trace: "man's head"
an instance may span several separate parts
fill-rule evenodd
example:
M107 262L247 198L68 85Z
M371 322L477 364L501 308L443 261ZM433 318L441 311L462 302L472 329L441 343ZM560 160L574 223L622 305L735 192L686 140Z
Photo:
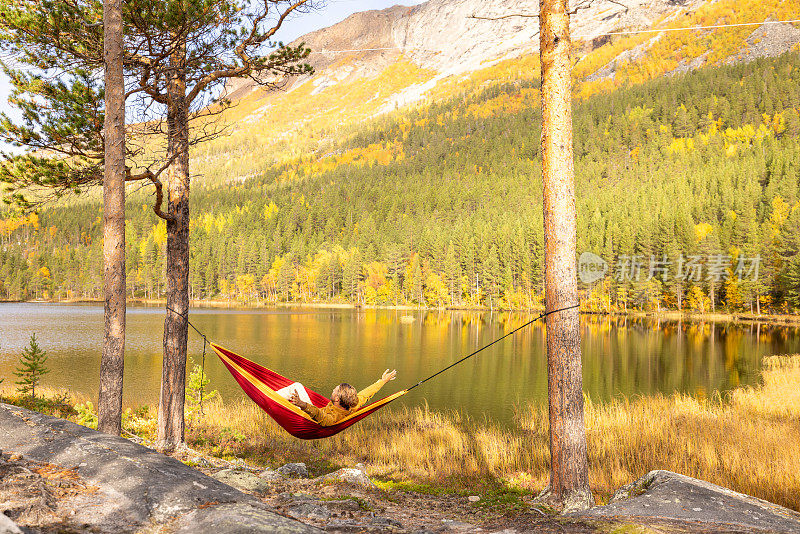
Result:
M346 410L348 410L354 407L358 404L358 395L356 390L351 384L343 383L334 388L331 398L331 401L335 404Z

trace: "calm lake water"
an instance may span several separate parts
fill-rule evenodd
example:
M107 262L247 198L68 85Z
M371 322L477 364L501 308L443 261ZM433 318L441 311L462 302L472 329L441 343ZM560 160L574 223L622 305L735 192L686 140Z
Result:
M213 341L327 395L342 380L361 388L375 381L386 368L398 368L398 379L384 388L386 393L408 386L531 319L527 313L292 309L260 310L192 309L191 321ZM619 395L683 392L705 395L758 381L759 360L765 355L800 352L800 332L797 327L675 322L584 316L582 320L584 388L592 399L600 401ZM547 392L544 324L539 322L434 379L398 401L413 406L427 401L433 409L458 409L473 416L510 424L515 407L532 401L546 404ZM0 375L7 390L13 383L18 356L33 332L48 354L51 373L43 379L46 386L68 389L96 400L102 335L102 305L18 304L0 303ZM129 307L125 377L125 402L127 406L158 402L164 309ZM214 353L206 355L205 367L212 386L227 400L237 400L244 395ZM203 341L190 330L189 357L200 363ZM416 318L409 324L400 320L405 314Z

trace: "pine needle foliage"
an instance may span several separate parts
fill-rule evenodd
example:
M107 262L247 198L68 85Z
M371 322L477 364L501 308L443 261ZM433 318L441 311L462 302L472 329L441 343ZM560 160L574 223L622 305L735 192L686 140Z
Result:
M19 364L14 373L21 380L15 381L18 386L17 390L20 395L29 395L31 400L35 400L36 396L36 387L41 384L42 377L51 371L45 366L47 359L46 352L39 345L36 339L36 335L32 333L28 346L24 348L20 359Z

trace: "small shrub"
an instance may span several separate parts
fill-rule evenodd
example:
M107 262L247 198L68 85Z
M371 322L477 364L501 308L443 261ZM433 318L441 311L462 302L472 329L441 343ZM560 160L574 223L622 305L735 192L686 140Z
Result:
M186 414L190 421L194 419L195 415L202 412L202 406L219 396L217 389L209 391L210 380L203 371L202 367L192 362L193 366L186 382L186 395L185 400Z
M156 435L157 418L154 410L151 411L150 407L146 406L142 406L135 409L128 409L123 412L122 417L122 425L123 429L133 434L143 438L149 439Z
M20 364L13 373L21 379L15 383L18 385L17 391L24 396L29 395L31 400L35 399L35 389L41 382L43 376L51 371L44 366L47 360L46 352L40 348L36 340L36 335L32 333L28 347L25 348L20 359Z
M90 428L96 429L97 427L98 420L96 412L92 402L88 401L86 403L77 405L75 407L77 414L77 423Z

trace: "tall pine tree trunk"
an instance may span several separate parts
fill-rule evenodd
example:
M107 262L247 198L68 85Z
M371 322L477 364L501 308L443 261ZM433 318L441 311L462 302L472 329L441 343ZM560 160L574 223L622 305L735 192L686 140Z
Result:
M164 328L162 380L159 406L157 448L163 451L170 451L182 445L184 440L184 411L188 326L187 317L189 304L188 293L189 258L189 138L188 103L186 97L185 69L179 67L185 62L186 47L178 47L173 54L172 63L177 67L169 82L168 127L168 141L167 154L169 158L174 158L168 175L168 203L171 220L167 221L167 236L166 259L168 265L166 283L167 309Z
M540 0L540 40L543 123L542 138L544 201L545 275L546 310L550 311L578 304L576 252L576 215L574 183L571 95L571 72L568 0ZM580 334L578 309L574 308L546 316L547 343L551 470L549 487L540 495L544 501L564 511L588 508L593 501L588 482L588 459L583 413Z
M104 126L105 142L104 180L103 184L104 202L104 276L103 280L104 298L104 333L101 362L98 407L98 431L117 435L121 434L121 422L125 337L126 294L125 259L125 99L124 94L122 0L104 0L104 15L105 106L106 110Z

